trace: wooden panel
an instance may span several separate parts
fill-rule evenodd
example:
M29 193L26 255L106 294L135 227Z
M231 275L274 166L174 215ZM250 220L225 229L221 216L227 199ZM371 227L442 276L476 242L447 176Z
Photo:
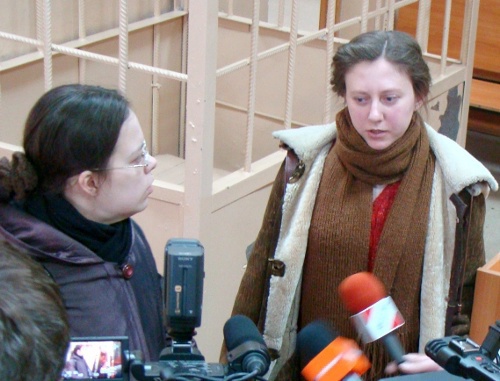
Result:
M474 66L474 77L485 80L473 80L471 87L470 107L468 121L468 129L492 135L500 136L500 36L492 30L494 26L500 21L500 6L492 4L498 0L481 0L479 11ZM445 1L441 0L432 2L430 19L428 49L429 53L440 54L443 34L444 6ZM460 58L461 33L464 15L465 0L453 0L448 51L448 56L454 58ZM418 4L413 4L401 9L398 15L396 28L409 33L415 36Z
M484 266L478 269L475 289L473 310L472 315L470 337L477 343L482 343L488 331L490 325L494 324L496 320L500 319L500 253L499 253Z
M428 52L440 55L442 42L444 21L445 0L433 1L431 6L429 26ZM450 29L448 49L448 57L452 57L458 59L460 55L460 51L462 30L464 13L464 0L455 0L452 7L450 25ZM414 3L399 10L396 22L395 29L403 31L415 36L418 10L418 3Z
M468 124L468 129L479 132L491 135L500 136L500 83L496 83L492 82L473 79L471 89L470 106Z
M498 32L498 25L500 21L500 8L498 0L481 0L479 12L475 60L474 69L474 77L482 78L493 81L500 82L500 35Z
M492 82L474 79L472 81L471 89L470 106L474 107L483 108L487 110L493 111L500 112L500 84Z
M486 110L481 108L470 107L469 111L468 120L468 130L474 131L490 135L500 136L500 113Z
M498 0L481 0L479 10L474 67L474 76L480 78L493 81L500 82L500 36L495 30L500 20L500 6L498 6ZM441 47L445 2L444 0L432 1L430 21L430 29L428 51L434 53L440 53ZM451 19L449 45L449 52L448 56L458 58L460 50L460 39L462 28L464 13L465 0L453 0ZM398 15L396 29L405 31L413 35L415 35L418 4L413 4L401 9Z
M326 27L327 21L328 1L329 0L321 0L320 7L319 25L319 29L327 28ZM336 17L335 18L335 22L338 22L341 8L341 1L337 1L335 5L336 5L335 12Z

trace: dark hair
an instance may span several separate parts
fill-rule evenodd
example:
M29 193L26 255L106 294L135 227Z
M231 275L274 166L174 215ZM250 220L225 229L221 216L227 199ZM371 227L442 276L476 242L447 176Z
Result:
M0 380L19 381L53 381L59 379L65 362L65 355L68 348L70 337L67 317L58 286L40 265L23 252L13 247L4 240L0 240L0 285L2 292L0 299Z
M72 84L54 88L43 95L32 108L25 124L23 145L26 157L33 166L38 177L38 187L44 192L61 193L68 178L88 169L105 167L116 144L121 127L128 116L128 101L121 95L117 91L96 86Z
M374 61L381 57L397 66L403 73L407 74L411 81L416 98L424 101L428 95L432 79L430 73L429 68L423 57L421 49L417 41L408 34L403 32L395 31L373 31L361 34L354 38L348 43L340 46L333 58L331 83L333 91L341 97L345 97L346 91L345 77L350 68L359 63L365 61Z
M76 345L73 350L72 353L73 354L77 354L78 351L82 349L82 345Z

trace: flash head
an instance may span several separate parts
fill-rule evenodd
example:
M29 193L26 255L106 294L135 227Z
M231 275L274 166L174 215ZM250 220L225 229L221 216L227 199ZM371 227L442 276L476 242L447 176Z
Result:
M182 341L190 341L195 333L195 328L201 326L204 270L204 249L200 242L195 239L173 238L168 240L165 249L165 264L164 268L165 280L165 305L166 321L169 335L175 340Z

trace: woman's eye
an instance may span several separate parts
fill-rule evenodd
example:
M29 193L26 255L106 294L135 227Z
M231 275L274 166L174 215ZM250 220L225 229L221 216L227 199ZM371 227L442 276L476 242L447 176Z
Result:
M394 103L397 99L398 97L394 95L390 95L392 96L387 96L384 98L387 103Z
M145 155L144 154L140 154L133 162L133 164L136 164L141 163L144 158Z

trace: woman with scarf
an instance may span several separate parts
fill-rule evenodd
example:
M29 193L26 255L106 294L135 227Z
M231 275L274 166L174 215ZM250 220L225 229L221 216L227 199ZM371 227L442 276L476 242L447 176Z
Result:
M150 247L142 230L130 217L146 208L153 181L152 171L157 161L148 153L140 123L125 98L116 91L90 85L64 85L50 90L39 99L31 110L25 124L23 144L24 153L14 152L11 161L4 157L0 161L0 236L15 246L23 248L30 256L43 265L46 271L59 285L68 315L71 337L102 336L128 336L131 350L141 350L145 360L156 361L165 344L165 330L162 317L162 302L161 281Z
M339 48L333 59L331 84L334 92L345 100L346 107L337 114L335 123L274 132L288 154L273 186L261 229L255 242L235 302L233 313L247 315L257 324L275 361L271 365L269 380L299 380L301 366L294 352L297 332L317 319L329 322L341 336L354 339L358 337L338 292L340 281L353 274L367 270L380 279L406 321L396 332L407 356L398 371L409 372L438 369L438 365L421 353L428 340L444 336L448 293L450 289L457 214L450 197L457 194L463 202L473 205L469 223L469 237L463 296L464 307L453 321L454 332L467 331L467 320L464 315L470 314L475 272L484 262L483 229L486 197L490 189L497 190L498 185L488 170L456 143L426 125L417 111L426 101L431 83L431 76L418 43L407 34L395 31L376 31L362 34ZM365 376L367 380L377 380L385 376L384 370L391 360L380 341L361 346L372 364Z
M70 358L67 365L69 372L70 370L73 374L72 378L76 378L87 379L93 378L91 370L88 365L83 355L82 350L82 345L77 345L73 350Z

